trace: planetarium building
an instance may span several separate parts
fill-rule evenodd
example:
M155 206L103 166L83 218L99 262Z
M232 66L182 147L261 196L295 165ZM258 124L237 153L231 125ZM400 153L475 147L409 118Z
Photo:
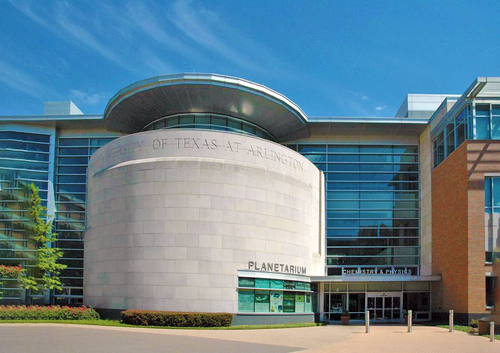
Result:
M492 294L497 280L491 269L499 236L495 186L500 174L496 113L500 118L500 79L479 77L462 95L408 95L394 118L308 117L293 101L264 86L238 78L208 74L182 74L150 78L125 87L112 97L102 115L85 115L71 102L46 102L44 116L0 116L0 264L32 266L34 246L23 225L26 211L21 206L23 185L35 183L53 219L66 268L61 275L64 289L44 296L21 290L13 280L3 282L4 302L87 304L111 315L125 309L235 313L234 324L245 324L340 320L341 312L350 311L351 320L362 320L367 309L376 322L400 322L407 310L413 310L416 320L429 320L452 309L466 319L492 310Z

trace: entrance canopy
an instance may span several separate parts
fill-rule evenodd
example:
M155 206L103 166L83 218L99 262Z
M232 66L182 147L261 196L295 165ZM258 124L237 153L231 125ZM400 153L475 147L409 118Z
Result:
M441 275L418 276L400 275L346 275L342 276L311 276L311 282L377 282L441 282Z

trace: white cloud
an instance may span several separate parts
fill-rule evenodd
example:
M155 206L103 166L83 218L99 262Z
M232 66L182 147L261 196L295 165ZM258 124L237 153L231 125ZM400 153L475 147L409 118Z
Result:
M160 11L152 6L147 6L143 3L137 2L128 2L125 7L126 9L126 16L131 19L133 24L147 35L154 40L183 55L191 58L194 56L199 54L185 43L171 35L167 29L166 23L167 21L165 17L157 16Z
M176 72L175 68L171 65L165 60L157 56L151 51L147 49L143 49L141 54L143 62L150 68L155 75L169 74L170 73Z
M74 90L70 90L70 97L86 104L91 105L96 105L103 101L107 97L103 94L93 93L83 92L85 91L76 90L72 89Z
M357 98L363 101L369 101L369 97L365 94L360 92L357 92L349 90L348 93Z
M76 24L73 18L70 18L70 15L64 7L60 6L56 9L56 21L72 38L77 40L82 44L100 54L109 60L123 67L132 71L128 63L124 60L108 45L102 42L100 39L85 28Z
M0 60L0 82L2 82L13 89L17 90L30 95L34 97L42 99L46 96L54 95L54 93L43 84L35 79L30 75L22 70L6 63Z
M50 28L50 25L45 21L36 13L33 10L30 6L26 1L18 0L8 0L11 4L25 15L31 19L35 22L47 28Z
M376 108L375 106L375 110L379 111L383 111L386 107L387 106L377 106Z
M262 72L269 73L268 67L273 66L273 74L279 74L282 78L285 73L293 71L288 67L287 63L282 62L270 51L266 47L261 45L231 26L216 14L198 3L194 4L193 1L176 1L173 7L173 12L170 17L170 21L187 37L199 45L241 68L247 69L256 72Z

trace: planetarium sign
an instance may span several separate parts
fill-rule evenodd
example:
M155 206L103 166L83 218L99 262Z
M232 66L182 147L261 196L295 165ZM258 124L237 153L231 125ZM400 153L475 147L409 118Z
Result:
M260 263L261 262L248 261L248 270L275 272L293 274L305 275L307 272L307 268L303 266L298 266L279 263L268 263L264 262Z

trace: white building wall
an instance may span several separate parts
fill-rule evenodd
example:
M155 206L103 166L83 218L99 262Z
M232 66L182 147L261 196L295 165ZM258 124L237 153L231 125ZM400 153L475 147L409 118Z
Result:
M84 304L100 308L123 309L127 308L184 311L237 312L237 271L248 269L248 261L304 266L308 275L324 275L323 206L324 195L322 173L304 157L286 147L258 138L229 133L195 130L160 130L131 135L115 140L96 152L91 159L88 173L87 230L85 237L85 274Z

